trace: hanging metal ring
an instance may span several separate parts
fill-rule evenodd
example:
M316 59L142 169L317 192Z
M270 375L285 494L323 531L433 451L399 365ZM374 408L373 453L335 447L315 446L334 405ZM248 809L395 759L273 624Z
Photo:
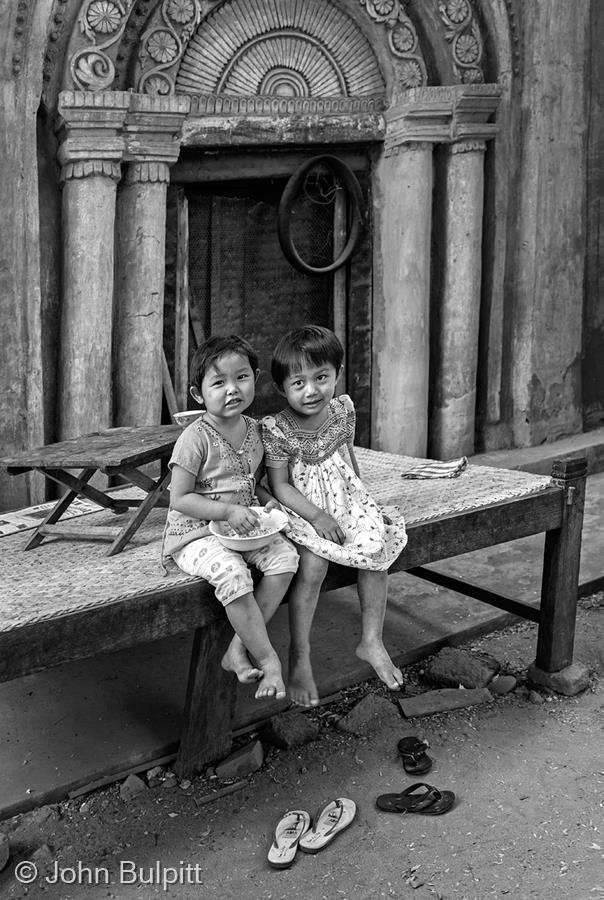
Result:
M286 258L292 266L305 274L319 275L331 273L345 264L355 249L361 230L362 191L357 177L347 163L332 155L321 155L312 158L300 165L287 182L279 204L277 224L279 243ZM300 257L291 237L291 212L294 202L308 172L319 163L326 163L343 184L351 198L352 206L350 231L346 243L338 257L326 267L311 266Z

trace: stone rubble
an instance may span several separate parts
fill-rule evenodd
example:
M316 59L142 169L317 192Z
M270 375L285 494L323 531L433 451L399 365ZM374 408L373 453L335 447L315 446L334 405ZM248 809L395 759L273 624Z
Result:
M149 789L143 780L136 775L130 774L120 786L120 797L126 802L130 801L139 794Z
M366 696L361 700L344 716L337 721L336 728L341 731L358 735L367 732L376 720L384 721L388 718L399 718L399 714L395 705L385 698L371 694Z
M261 741L256 740L235 751L222 761L216 765L215 770L216 776L220 778L238 778L252 773L260 769L264 760L264 754Z
M399 704L404 715L408 718L425 716L493 701L493 696L487 688L464 689L444 688L423 693L414 697L400 699Z
M317 739L320 731L319 726L306 715L299 711L290 711L273 717L261 728L259 734L263 741L281 749L288 750Z
M463 687L468 689L486 687L500 669L500 664L496 658L484 653L473 653L466 650L450 647L444 647L428 662L424 669L423 680L436 687Z

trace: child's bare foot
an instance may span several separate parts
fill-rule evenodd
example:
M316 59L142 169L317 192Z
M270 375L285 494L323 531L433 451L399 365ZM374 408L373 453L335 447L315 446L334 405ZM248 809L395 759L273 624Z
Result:
M252 665L246 649L237 635L235 635L222 659L221 664L223 669L233 672L237 677L239 682L246 684L253 683L261 679L263 675L262 671L258 668Z
M284 682L282 678L281 667L277 658L275 662L270 661L262 665L262 676L259 682L255 695L255 699L273 699L278 700L286 698L286 691Z
M288 692L292 703L307 708L317 706L319 703L318 689L315 683L310 661L308 657L301 658L290 655L288 677Z
M392 690L399 690L403 687L404 681L402 673L398 667L396 667L386 649L381 641L372 642L366 641L360 643L356 649L356 655L361 659L369 663L374 669L379 678Z

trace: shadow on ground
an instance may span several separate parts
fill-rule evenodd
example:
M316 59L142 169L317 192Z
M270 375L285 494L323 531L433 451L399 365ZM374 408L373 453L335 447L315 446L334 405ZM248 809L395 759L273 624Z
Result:
M579 696L530 695L521 682L534 656L535 627L527 622L464 645L496 656L505 671L519 676L518 690L488 704L418 719L404 720L396 704L365 736L346 735L333 728L338 716L368 691L387 696L379 682L371 681L312 713L321 726L321 738L292 752L269 749L263 768L231 793L207 802L209 793L226 785L205 777L180 785L170 780L125 802L116 785L78 799L44 808L2 824L11 839L11 859L0 877L0 892L7 897L23 896L26 888L15 880L16 863L34 858L40 875L28 889L28 897L130 899L159 897L234 900L369 900L388 898L488 900L508 896L522 900L590 900L604 895L604 695L599 678L604 662L604 594L581 601L577 624L576 659L592 669L591 687ZM355 823L315 857L299 853L291 869L275 871L265 864L274 821L287 809L302 808L312 812L327 799L342 796L353 798L359 807ZM377 794L402 790L415 780L404 774L395 745L405 733L427 739L435 765L424 781L455 792L458 801L449 813L436 817L382 813L374 807ZM407 670L412 692L421 687L421 666ZM163 878L176 882L164 890Z

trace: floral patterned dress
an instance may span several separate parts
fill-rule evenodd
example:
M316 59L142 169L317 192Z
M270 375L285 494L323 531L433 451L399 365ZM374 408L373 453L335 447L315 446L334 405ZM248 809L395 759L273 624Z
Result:
M315 431L304 430L289 409L261 420L266 467L288 467L289 481L311 502L335 518L347 537L342 545L320 537L311 524L291 510L287 509L290 520L286 533L294 542L306 547L319 556L347 566L371 570L386 570L405 548L407 540L404 522L401 516L391 524L386 524L381 511L353 470L348 449L353 443L355 427L355 413L352 401L346 394L330 401L327 420Z

